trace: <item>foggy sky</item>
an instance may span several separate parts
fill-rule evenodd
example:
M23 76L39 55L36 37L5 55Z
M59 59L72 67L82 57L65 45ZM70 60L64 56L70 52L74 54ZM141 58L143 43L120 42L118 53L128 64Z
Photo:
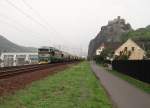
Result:
M101 26L106 25L108 21L120 16L130 23L134 29L144 27L150 24L150 12L149 14L150 9L149 4L150 6L150 0L0 0L0 35L4 36L8 39L20 45L37 47L44 46L55 46L62 49L75 53L81 54L81 53L85 55L87 51L88 47L89 41L96 36L96 35L100 30Z

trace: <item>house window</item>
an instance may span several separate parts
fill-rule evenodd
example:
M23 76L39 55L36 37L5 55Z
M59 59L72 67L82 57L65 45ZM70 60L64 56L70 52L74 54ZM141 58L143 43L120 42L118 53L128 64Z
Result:
M132 51L134 51L135 47L132 47Z
M127 52L127 49L129 48L125 47L124 48L123 52Z
M122 55L122 51L120 51L120 55Z
M127 47L125 47L124 50L127 51Z

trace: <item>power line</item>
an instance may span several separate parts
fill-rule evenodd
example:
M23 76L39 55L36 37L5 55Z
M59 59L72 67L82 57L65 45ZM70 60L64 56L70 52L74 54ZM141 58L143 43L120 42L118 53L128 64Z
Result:
M27 7L35 13L38 17L39 18L43 20L41 21L43 21L47 24L49 23L44 19L43 18L34 8L33 10L33 7L28 3L24 0L21 1L27 6L25 7Z
M17 25L9 24L11 23L0 18L0 22L6 25L7 28L13 29L18 32L22 32L20 33L24 32L21 28L16 26ZM35 35L30 35L33 36L35 37ZM3 28L4 28L4 27L3 26ZM8 30L7 29L7 31L8 31ZM29 39L30 39L30 38L29 37ZM36 40L37 42L37 39ZM35 43L35 42L34 41L34 43Z
M27 29L27 27L25 27L25 26L14 19L7 16L7 15L0 13L1 14L0 17L4 17L2 18L7 19L10 21L21 26L21 28L25 29ZM34 36L35 36L42 35L37 33L36 33L32 31L32 30L28 28L28 29L30 32L34 34ZM12 25L10 23L7 24ZM20 29L20 28L19 28L19 29Z
M7 24L8 25L12 26L12 28L17 30L17 31L21 32L23 31L19 28L13 25L12 25L9 23L3 20L3 21L0 19L2 22L3 23Z
M34 22L38 24L43 28L51 35L51 33L50 33L48 28L44 25L38 21L33 17L25 12L21 9L15 5L13 5L15 4L8 0L5 0L7 3L17 10L22 14ZM52 43L51 40L50 41L49 39L50 43Z
M5 1L17 10L31 20L38 24L45 29L47 30L49 29L46 27L38 21L33 18L33 17L26 13L18 7L11 2L12 1L6 0ZM50 31L48 31L48 32L49 32Z
M15 30L15 31L23 33L21 32L25 32L23 30L18 27L14 25L10 24L10 22L3 20L0 18L0 22L6 25L9 25L6 27L8 27ZM36 36L31 34L30 34L32 36ZM8 30L7 29L7 31L8 31Z
M45 25L46 24L53 29L54 32L60 36L62 36L59 32L58 33L56 29L55 31L55 28L48 23L39 13L39 12L34 9L28 2L25 1L27 0L22 0L25 5L37 15L39 19L40 18L43 22L44 20Z
M48 28L40 22L30 15L25 12L14 4L14 3L9 0L5 0L7 3L17 10L22 14L24 15L31 20L38 24L42 27L47 30L48 33L50 33ZM28 5L28 8L32 10L33 12L34 10L34 14L35 12L39 19L40 17L42 20L43 21L50 26L47 22L47 21L43 19L39 13L32 8L32 6L31 6L26 2L23 0L23 2L24 2L27 7ZM61 34L59 33L58 33L54 28L52 29L56 32L54 33ZM59 36L61 36L60 34Z

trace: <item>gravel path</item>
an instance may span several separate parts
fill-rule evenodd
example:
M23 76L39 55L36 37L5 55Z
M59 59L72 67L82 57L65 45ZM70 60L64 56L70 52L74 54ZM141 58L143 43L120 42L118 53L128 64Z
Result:
M132 85L127 82L123 80L118 77L115 76L110 73L106 72L102 67L96 65L95 63L91 62L91 67L93 71L100 80L101 83L104 87L112 100L114 104L117 108L150 108L150 95L145 93Z

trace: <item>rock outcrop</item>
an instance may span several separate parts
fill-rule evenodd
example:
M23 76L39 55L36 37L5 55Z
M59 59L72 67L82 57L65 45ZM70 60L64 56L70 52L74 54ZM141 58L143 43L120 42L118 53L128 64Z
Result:
M92 58L95 54L97 48L103 43L112 43L119 42L121 41L121 37L123 33L126 33L132 30L132 28L130 24L128 22L127 24L125 20L120 18L120 16L117 16L119 17L111 21L110 20L106 26L102 26L101 29L101 30L95 38L90 41L88 52L88 59L92 59Z

